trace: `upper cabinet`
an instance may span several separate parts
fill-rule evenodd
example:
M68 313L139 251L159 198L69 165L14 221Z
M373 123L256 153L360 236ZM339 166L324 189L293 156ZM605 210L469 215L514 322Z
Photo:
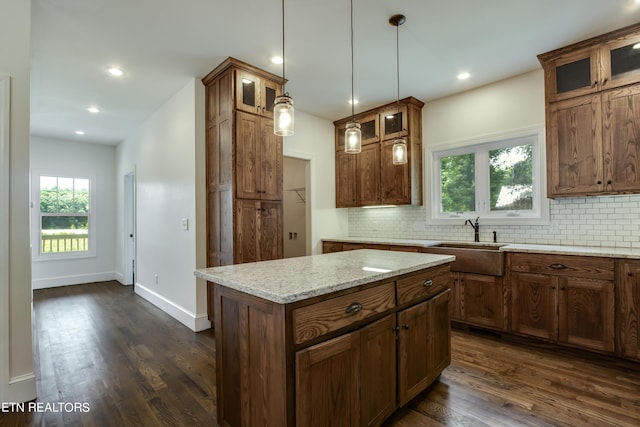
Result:
M263 78L253 73L243 70L236 70L236 92L235 96L236 102L236 109L238 110L273 118L274 101L276 97L281 95L281 85L272 80Z
M347 123L352 121L351 115L335 122L336 174L336 208L384 205L422 205L422 111L423 103L415 98L409 97L356 115L355 120L361 125L362 137L362 152L358 154L349 154L344 152L344 135ZM408 163L403 165L393 165L392 160L392 152L393 140L400 137L406 139L408 151Z
M538 56L544 70L545 80L547 149L547 196L551 198L557 197L633 193L640 193L640 23L632 26L550 52Z

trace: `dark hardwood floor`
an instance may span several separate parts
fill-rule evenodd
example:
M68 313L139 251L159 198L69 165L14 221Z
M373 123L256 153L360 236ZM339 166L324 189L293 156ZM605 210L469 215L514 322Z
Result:
M215 426L214 336L211 330L195 333L115 281L34 291L35 350L38 402L54 410L64 403L87 404L74 412L36 412L26 417L19 414L0 414L1 426ZM436 384L390 418L385 426L640 426L640 364L607 357L523 342L503 341L489 335L456 331L452 335L453 361Z

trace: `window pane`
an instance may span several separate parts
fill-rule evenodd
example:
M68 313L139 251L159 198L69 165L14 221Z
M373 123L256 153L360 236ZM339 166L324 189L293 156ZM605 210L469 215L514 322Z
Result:
M89 180L81 178L68 178L40 176L40 211L43 213L85 213L89 212Z
M77 252L89 250L88 239L88 216L48 216L41 216L41 253Z
M441 184L441 206L442 212L466 212L475 211L475 157L473 153L470 154L442 157L440 162Z
M490 173L490 199L492 211L507 210L533 210L533 178L532 145L527 145L515 146L489 151Z

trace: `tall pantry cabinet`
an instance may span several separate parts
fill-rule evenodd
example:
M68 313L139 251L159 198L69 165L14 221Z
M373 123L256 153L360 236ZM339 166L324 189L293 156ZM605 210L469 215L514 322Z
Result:
M206 109L207 265L210 267L283 258L282 214L283 172L282 138L273 133L273 101L282 93L281 78L233 58L229 58L202 79L206 89Z

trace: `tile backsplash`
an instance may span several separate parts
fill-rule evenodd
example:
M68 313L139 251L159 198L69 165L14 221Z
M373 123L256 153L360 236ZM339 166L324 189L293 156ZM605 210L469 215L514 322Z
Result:
M505 226L489 225L482 227L482 218L480 218L480 241L489 242L493 240L492 231L497 231L497 242L532 244L640 248L640 195L621 195L560 199L550 200L550 225L509 225ZM460 225L429 225L427 208L423 206L402 206L404 207L372 209L353 208L348 211L349 237L369 237L464 241L473 241L473 230L468 226L463 226L464 219L460 219Z

